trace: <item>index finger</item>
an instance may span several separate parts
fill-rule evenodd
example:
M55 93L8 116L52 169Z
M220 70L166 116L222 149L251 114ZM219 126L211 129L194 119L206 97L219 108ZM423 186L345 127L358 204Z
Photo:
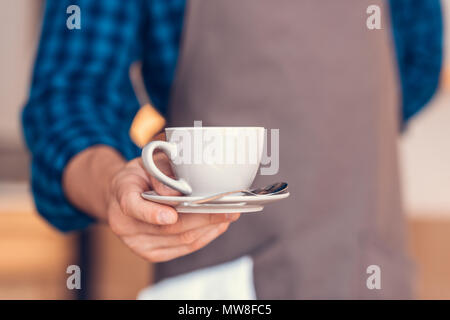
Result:
M153 157L154 157L154 161L160 171L167 176L175 180L175 175L173 174L169 159L165 153L161 152L156 152ZM167 196L178 196L183 195L178 191L173 189L159 181L159 180L147 172L150 179L150 183L152 188L157 194Z

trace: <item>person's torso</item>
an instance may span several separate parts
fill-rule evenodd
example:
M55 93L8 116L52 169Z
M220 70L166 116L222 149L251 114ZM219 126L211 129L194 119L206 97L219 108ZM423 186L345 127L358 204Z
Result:
M206 126L263 126L269 129L279 129L279 172L272 176L258 176L254 185L263 185L277 180L289 182L291 197L268 207L262 213L245 215L221 237L200 251L156 266L156 279L161 279L250 254L255 261L255 284L259 298L339 298L373 296L402 297L408 294L407 271L403 255L403 229L399 192L396 151L396 141L398 129L398 105L392 52L389 47L390 39L385 1L334 0L275 1L193 0L188 3L182 48L169 108L169 126L192 126L194 120L202 120ZM381 265L386 282L383 292L369 292L366 286L366 267L371 264ZM366 9L371 3L382 7L383 30L368 30Z

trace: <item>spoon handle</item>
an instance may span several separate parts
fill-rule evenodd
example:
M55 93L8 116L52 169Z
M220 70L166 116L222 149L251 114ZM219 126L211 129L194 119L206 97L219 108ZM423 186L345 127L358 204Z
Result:
M247 192L249 191L245 190L236 190L238 191L233 191L221 193L211 196L206 197L201 199L189 202L189 204L200 204L211 201L219 199L225 196L240 192L248 193Z

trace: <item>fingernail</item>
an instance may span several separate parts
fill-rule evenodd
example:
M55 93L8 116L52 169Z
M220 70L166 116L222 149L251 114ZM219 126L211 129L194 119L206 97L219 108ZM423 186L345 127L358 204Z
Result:
M171 224L176 222L176 215L171 212L165 211L161 211L158 215L158 221L162 224Z

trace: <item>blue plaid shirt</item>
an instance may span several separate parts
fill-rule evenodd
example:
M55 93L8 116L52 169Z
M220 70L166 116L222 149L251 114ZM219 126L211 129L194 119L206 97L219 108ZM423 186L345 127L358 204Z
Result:
M47 0L39 48L36 59L29 98L22 115L25 138L32 155L31 185L37 209L49 222L62 231L68 231L86 227L93 219L70 204L64 195L61 181L64 168L73 156L91 146L101 144L113 147L128 160L140 155L140 150L130 139L128 132L133 118L140 107L133 91L129 78L129 68L131 63L137 60L142 61L145 84L154 105L165 115L177 59L185 5L184 0ZM391 0L392 20L399 67L402 82L404 119L409 118L429 100L437 86L442 57L442 23L439 0ZM66 27L67 7L74 4L81 8L81 30L70 30Z

